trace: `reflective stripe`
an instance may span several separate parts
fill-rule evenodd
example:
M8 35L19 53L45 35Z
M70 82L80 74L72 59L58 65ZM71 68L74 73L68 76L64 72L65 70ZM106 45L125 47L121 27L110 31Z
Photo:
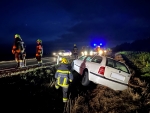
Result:
M63 98L63 102L67 102L68 98Z
M69 71L57 70L57 72L65 74L69 74L71 72Z
M64 77L63 85L67 85L66 84L67 79L65 78Z
M69 85L65 85L57 84L62 87L67 88L69 87Z
M67 78L64 78L63 84L60 84L60 77L58 77L57 80L57 84L62 87L68 88L69 84L66 84Z
M23 60L18 60L19 62L23 62Z
M56 87L54 88L59 89L59 86L57 85L54 86Z
M14 59L17 61L15 62L25 62L22 60Z
M42 63L42 61L38 61L38 63Z

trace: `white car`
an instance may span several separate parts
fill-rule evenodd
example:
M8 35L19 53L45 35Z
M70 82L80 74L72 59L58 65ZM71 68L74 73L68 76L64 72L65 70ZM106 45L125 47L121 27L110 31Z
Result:
M57 55L62 56L71 56L72 54L70 50L59 50L58 52L54 52L53 55L55 56L59 56Z
M71 65L72 66L72 70L74 70L82 76L82 82L81 82L83 86L85 86L89 85L90 81L94 82L94 83L103 85L108 87L114 90L123 90L128 88L128 83L130 79L131 75L129 68L126 65L126 64L120 62L108 57L97 55L93 56L82 56L79 58L73 61Z

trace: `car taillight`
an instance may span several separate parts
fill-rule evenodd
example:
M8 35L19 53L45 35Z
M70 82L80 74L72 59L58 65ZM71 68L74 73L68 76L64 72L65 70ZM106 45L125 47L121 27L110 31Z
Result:
M101 68L100 66L98 73L102 75L104 75L105 69L106 68L102 66Z

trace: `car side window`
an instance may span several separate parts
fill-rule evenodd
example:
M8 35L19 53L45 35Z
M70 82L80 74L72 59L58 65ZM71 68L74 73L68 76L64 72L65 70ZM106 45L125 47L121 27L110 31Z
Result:
M102 62L102 57L98 56L95 56L91 61L91 62L100 63Z
M107 58L106 66L107 66L120 70L124 72L129 73L129 71L125 65L125 64L122 63L112 59Z
M118 62L117 61L115 66L117 67L114 67L124 72L129 73L129 71L126 66L122 63Z
M114 69L114 60L111 59L107 59L106 66L113 67Z
M89 55L86 59L86 61L91 61L92 59L91 55L90 57Z
M82 56L78 59L80 60L84 60L86 56Z

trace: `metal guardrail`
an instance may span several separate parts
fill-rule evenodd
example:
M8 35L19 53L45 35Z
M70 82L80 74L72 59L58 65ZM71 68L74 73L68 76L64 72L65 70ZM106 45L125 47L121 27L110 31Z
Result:
M1 70L0 71L0 78L7 77L7 76L11 76L20 74L25 73L32 71L34 71L38 69L51 67L57 65L55 63L57 62L49 62L47 63L43 63L43 65L42 66L38 66L38 64L31 65L21 68L9 68Z
M59 65L60 60L61 56L57 56L57 61L55 62L51 62L43 63L42 66L37 65L39 64L29 65L25 67L19 68L4 68L0 69L0 78L3 78L4 77L16 75L29 72L32 71L34 71L38 69L51 67L57 65Z

